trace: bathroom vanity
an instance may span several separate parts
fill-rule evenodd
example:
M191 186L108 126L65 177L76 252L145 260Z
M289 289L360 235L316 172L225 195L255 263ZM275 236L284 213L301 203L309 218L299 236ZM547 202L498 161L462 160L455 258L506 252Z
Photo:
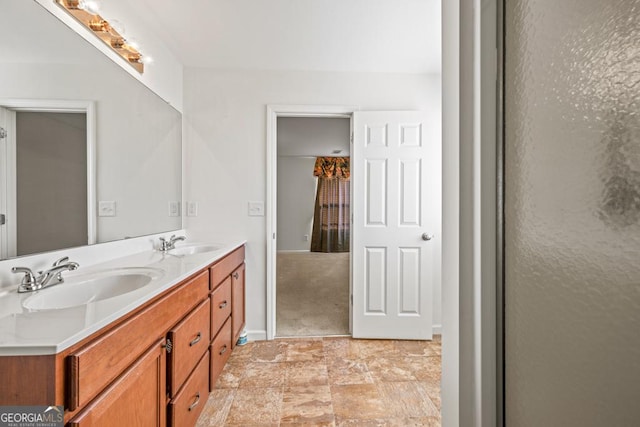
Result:
M33 309L33 299L57 288L75 286L68 282L30 295L14 293L0 297L0 305L12 314L0 320L0 401L4 405L62 405L65 409L65 425L70 426L103 426L126 425L149 426L194 426L245 324L245 250L242 242L199 253L187 246L168 253L137 254L102 266L100 271L143 265L162 272L147 284L123 294L70 307Z

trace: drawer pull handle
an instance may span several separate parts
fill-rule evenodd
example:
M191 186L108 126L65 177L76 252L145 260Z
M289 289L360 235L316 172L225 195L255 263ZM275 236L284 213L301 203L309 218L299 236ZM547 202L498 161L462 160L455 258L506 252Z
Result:
M189 343L189 346L192 346L196 344L201 340L202 336L201 332L198 332L196 338Z
M229 303L225 300L223 301L219 304L219 308L221 309L225 308L228 304Z
M193 404L188 407L188 411L192 411L199 403L200 399L200 394L198 391L196 394L196 399Z
M237 272L236 271L233 275L233 277L237 280L239 277L239 273Z
M222 355L227 351L227 345L225 344L220 351L219 354Z

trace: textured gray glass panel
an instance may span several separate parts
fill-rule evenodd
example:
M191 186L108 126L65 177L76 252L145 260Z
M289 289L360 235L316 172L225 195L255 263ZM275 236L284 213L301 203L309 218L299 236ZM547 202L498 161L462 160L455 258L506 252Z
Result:
M640 193L640 0L509 0L505 2L505 176L506 426L574 426L639 425L640 421Z

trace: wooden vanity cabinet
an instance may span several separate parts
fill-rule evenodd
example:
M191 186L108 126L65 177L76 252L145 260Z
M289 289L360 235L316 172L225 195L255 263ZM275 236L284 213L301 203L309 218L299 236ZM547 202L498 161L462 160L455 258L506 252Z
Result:
M65 425L83 427L139 426L143 427L194 426L208 399L208 393L221 371L244 324L244 245L223 258L74 345L55 355L13 356L0 357L0 371L8 373L0 386L0 402L13 405L65 405Z

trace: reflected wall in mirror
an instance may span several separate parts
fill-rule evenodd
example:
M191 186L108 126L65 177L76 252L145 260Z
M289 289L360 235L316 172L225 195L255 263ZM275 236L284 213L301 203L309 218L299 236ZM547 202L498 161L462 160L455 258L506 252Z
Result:
M181 198L181 114L34 1L0 0L0 127L6 131L6 136L0 140L0 216L0 259L81 245L104 242L180 229L182 225L180 204Z

